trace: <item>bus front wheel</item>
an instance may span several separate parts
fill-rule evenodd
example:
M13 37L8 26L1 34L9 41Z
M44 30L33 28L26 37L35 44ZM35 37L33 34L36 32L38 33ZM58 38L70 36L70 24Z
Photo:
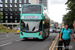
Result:
M29 38L24 38L22 39L27 40Z
M46 37L46 35L44 33L43 36L42 36L44 40Z

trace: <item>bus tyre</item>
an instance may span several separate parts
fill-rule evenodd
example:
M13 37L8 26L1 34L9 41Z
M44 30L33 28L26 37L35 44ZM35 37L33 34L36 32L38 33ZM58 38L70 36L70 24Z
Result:
M48 29L48 36L47 36L48 38L50 33Z
M22 39L27 40L29 38L24 38Z
M47 37L49 37L49 32L48 35Z
M48 34L46 31L46 36L45 36L47 39Z
M28 38L25 38L25 40L28 40Z
M44 41L45 38L45 34L42 35Z

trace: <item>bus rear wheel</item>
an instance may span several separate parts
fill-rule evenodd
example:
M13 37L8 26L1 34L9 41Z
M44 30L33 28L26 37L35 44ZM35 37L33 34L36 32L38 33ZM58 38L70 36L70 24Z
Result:
M48 36L46 37L49 37L50 31L48 29Z

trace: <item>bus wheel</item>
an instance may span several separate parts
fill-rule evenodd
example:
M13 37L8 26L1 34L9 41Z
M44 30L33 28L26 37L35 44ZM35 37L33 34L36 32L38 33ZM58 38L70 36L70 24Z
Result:
M49 37L49 32L48 35L47 37Z
M45 34L42 35L43 39L45 39Z
M22 39L27 40L29 38L24 38Z
M47 36L48 38L50 33L48 29L48 36Z

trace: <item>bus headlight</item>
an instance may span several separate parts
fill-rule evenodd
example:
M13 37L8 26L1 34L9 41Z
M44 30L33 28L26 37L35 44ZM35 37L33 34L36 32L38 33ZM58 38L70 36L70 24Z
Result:
M42 33L42 31L40 31L39 34L40 36Z

